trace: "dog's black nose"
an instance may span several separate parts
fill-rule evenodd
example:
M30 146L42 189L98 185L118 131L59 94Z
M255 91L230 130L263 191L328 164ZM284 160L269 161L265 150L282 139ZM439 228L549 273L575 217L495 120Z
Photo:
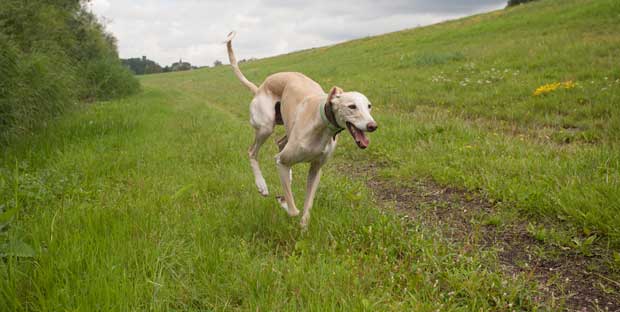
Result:
M378 127L377 123L373 121L374 122L369 122L367 125L367 130L368 132L372 132L376 130Z

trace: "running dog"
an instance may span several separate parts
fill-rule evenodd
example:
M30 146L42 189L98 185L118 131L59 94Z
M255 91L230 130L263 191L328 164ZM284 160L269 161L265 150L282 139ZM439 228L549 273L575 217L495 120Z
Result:
M275 158L285 197L276 197L280 205L292 216L299 215L291 190L292 166L301 162L310 162L310 167L307 180L306 196L301 221L302 229L307 227L314 198L320 179L321 168L333 153L337 143L337 135L346 127L359 148L364 149L368 147L370 141L364 132L373 132L379 127L371 115L371 104L366 96L358 92L346 92L335 86L327 95L317 82L298 72L283 72L272 74L258 87L244 76L238 66L232 47L232 41L236 32L231 32L225 41L231 66L236 76L255 95L250 104L250 122L255 130L255 139L248 152L257 188L261 195L267 196L269 192L258 162L258 153L263 144L273 132L276 125L284 125L287 134L276 142L280 151Z

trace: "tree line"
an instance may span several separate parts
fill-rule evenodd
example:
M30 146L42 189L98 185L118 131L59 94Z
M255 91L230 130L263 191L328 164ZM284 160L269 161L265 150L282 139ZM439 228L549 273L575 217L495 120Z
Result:
M173 63L172 65L163 67L156 62L148 59L146 56L142 56L142 58L137 58L121 59L122 64L132 71L134 74L139 75L159 73L165 72L182 71L196 69L201 67L193 66L188 62L184 62L182 59L177 62Z
M181 59L177 62L173 63L172 65L163 67L155 61L148 59L145 55L140 58L135 58L121 59L122 64L132 71L135 75L140 75L180 71L191 70L201 68L210 67L208 66L193 66L190 62L186 62ZM220 66L224 64L219 60L214 60L213 67ZM247 60L244 59L238 62L240 63L253 60L256 60L254 59Z

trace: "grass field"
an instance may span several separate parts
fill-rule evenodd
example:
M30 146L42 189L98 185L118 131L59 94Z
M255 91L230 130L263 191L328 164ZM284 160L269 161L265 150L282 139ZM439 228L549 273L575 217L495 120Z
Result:
M35 257L3 256L0 265L0 310L72 311L145 310L165 311L232 310L504 311L578 309L577 302L588 302L587 310L603 309L607 303L582 300L563 288L562 274L543 281L528 269L506 270L500 248L451 238L436 227L393 211L395 204L379 200L381 190L369 188L366 179L376 179L405 190L424 180L490 202L494 209L479 216L484 225L502 230L524 223L541 260L560 261L566 253L584 258L589 271L605 273L598 286L611 307L619 307L620 225L620 2L614 0L544 1L431 26L309 50L243 64L241 69L254 83L277 71L302 71L327 89L333 85L365 93L373 103L373 113L380 126L366 151L359 150L347 135L343 135L332 162L327 165L317 195L308 232L300 232L298 219L290 219L272 197L263 198L256 192L246 152L253 135L247 119L250 96L227 67L142 77L143 93L123 100L91 104L40 128L36 134L4 146L0 158L0 207L7 211L19 207L19 214L0 239L10 242L21 240L34 247ZM267 144L260 157L271 193L280 193L274 164L275 144ZM307 166L294 167L294 190L298 201L302 199ZM535 90L546 84L571 81L570 87L535 96ZM350 165L373 169L373 174L361 177L343 169Z

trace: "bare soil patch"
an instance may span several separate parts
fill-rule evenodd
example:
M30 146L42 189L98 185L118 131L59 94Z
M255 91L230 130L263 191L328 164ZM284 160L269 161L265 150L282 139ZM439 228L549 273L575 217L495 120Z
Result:
M439 230L448 239L462 243L465 248L492 248L496 250L501 267L505 274L524 273L537 281L542 295L541 301L564 302L567 311L620 311L620 285L617 272L612 272L608 265L612 256L601 248L594 248L592 254L585 255L573 249L557 246L537 240L527 230L528 223L525 218L494 224L487 220L502 208L498 203L485 197L478 193L441 185L431 180L415 180L398 182L379 178L378 171L380 164L367 163L361 167L361 161L356 161L355 165L339 163L339 169L352 178L364 181L378 203L383 209L395 209L397 213L404 214L426 226Z

